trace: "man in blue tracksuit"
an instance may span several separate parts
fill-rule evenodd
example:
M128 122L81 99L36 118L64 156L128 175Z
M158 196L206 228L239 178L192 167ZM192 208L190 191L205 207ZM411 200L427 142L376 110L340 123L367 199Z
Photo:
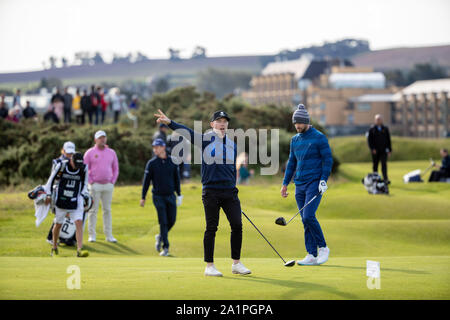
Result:
M168 233L175 223L177 206L181 204L182 198L180 188L180 180L178 166L173 162L171 157L167 154L165 142L161 139L155 139L152 144L155 156L148 161L145 170L142 189L142 197L140 203L142 207L145 205L145 198L151 182L153 182L153 187L152 191L153 197L153 202L157 211L160 228L160 233L155 236L156 242L155 247L161 256L169 256L169 246ZM177 201L174 193L178 194ZM161 245L163 250L161 252Z
M202 153L201 175L203 188L202 193L202 199L205 211L206 229L204 236L204 260L207 264L204 272L205 276L222 276L222 273L217 270L214 264L214 253L215 237L219 221L219 213L222 208L230 224L231 230L230 244L231 242L232 274L248 274L252 272L240 262L242 239L242 224L240 203L236 186L236 162L237 146L226 134L230 117L223 111L218 111L213 114L210 120L211 131L204 134L198 133L187 127L171 120L160 110L157 116L157 122L166 124L173 130L181 129L179 133L201 149Z
M292 139L290 145L290 154L281 191L282 197L287 197L287 187L293 177L296 188L295 196L299 210L317 194L320 195L305 208L301 214L304 227L305 246L308 253L306 257L302 260L296 261L300 265L317 265L325 263L328 259L329 253L329 249L326 244L320 225L315 214L323 194L327 189L327 180L330 175L333 161L331 151L326 136L311 126L309 115L304 106L300 103L294 113L292 119L298 133Z

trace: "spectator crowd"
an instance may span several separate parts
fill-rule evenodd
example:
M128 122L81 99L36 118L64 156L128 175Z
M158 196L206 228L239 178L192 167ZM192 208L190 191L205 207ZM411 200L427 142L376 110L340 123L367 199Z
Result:
M69 88L65 87L63 93L58 87L55 92L51 97L47 110L42 116L43 122L64 123L75 123L79 125L83 125L88 123L91 125L101 125L106 121L109 112L115 124L119 122L121 113L126 112L125 100L119 89L116 89L114 93L109 94L100 86L91 85L90 92L86 89L81 90L77 87L75 95L69 94ZM5 100L5 94L0 95L0 117L6 120L14 123L18 123L23 119L33 119L39 122L39 117L38 113L28 100L23 106L21 91L19 88L13 97L12 106L9 107ZM139 109L139 102L137 97L134 95L128 109L132 111Z

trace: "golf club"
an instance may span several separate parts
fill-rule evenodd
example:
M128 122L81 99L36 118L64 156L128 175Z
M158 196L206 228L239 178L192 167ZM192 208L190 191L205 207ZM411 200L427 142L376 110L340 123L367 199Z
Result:
M275 220L275 223L282 226L286 226L290 222L303 210L313 201L315 200L320 193L318 193L305 204L287 223L284 217L280 217Z
M295 260L291 260L287 262L286 262L278 252L266 238L261 232L253 223L246 214L242 211L241 211L242 213L253 226L260 234L271 247L277 254L281 259L283 262L285 267L291 267L295 265Z

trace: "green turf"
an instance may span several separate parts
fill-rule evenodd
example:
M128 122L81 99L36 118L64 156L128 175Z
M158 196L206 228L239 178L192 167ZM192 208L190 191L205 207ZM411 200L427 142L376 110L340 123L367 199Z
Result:
M340 178L329 182L329 188L319 208L318 216L332 254L328 263L322 266L285 268L280 260L243 216L244 236L242 255L243 263L254 272L248 276L231 275L229 236L230 229L226 218L222 214L216 240L216 265L224 274L223 279L204 278L203 247L204 217L201 202L201 186L197 183L182 185L184 201L178 212L177 222L170 234L172 258L159 257L153 246L158 227L155 210L150 200L145 208L139 207L140 187L116 187L113 203L113 229L119 244L106 243L102 234L102 218L99 214L97 243L88 243L84 246L90 253L90 257L83 259L75 258L75 249L62 247L58 258L49 257L50 247L44 240L51 222L50 217L38 228L34 227L33 205L23 192L0 193L0 299L7 299L297 299L450 299L450 184L437 183L403 184L401 176L409 171L427 166L427 161L390 162L389 170L392 183L389 196L367 194L360 181L370 170L370 163L342 164ZM259 182L253 185L239 187L242 208L287 260L301 258L306 254L303 243L303 228L298 218L286 227L275 225L273 220L280 215L289 218L296 212L293 186L289 187L290 196L282 200L279 194L281 178L272 178L270 186ZM375 260L381 262L381 290L369 290L366 285L366 260ZM66 289L67 266L77 264L81 271L81 290Z

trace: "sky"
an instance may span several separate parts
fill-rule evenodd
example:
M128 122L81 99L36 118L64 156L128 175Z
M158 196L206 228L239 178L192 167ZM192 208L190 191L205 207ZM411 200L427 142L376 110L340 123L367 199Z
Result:
M107 59L114 53L123 54L139 51L151 58L168 58L168 48L181 49L181 58L189 58L197 44L206 47L208 56L274 54L285 49L293 49L349 38L368 39L372 50L400 47L412 47L450 44L450 0L299 0L228 0L224 1L208 0L165 0L161 1L145 0L0 0L0 72L7 72L40 70L51 55L60 58L65 57L72 63L75 51L101 52Z

